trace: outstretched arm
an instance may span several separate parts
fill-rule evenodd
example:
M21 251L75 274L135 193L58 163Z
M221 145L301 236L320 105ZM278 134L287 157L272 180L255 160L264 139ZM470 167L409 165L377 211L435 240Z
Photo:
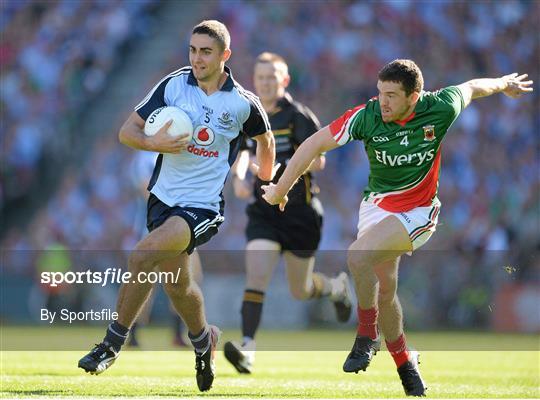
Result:
M274 205L279 204L283 212L285 205L288 201L287 194L300 176L302 176L315 158L320 156L320 154L333 149L339 146L332 136L329 127L326 126L308 138L301 144L292 157L277 184L270 184L261 187L265 193L263 197L269 204Z
M527 74L519 75L516 72L499 78L491 79L490 78L474 79L459 85L458 86L463 95L465 107L474 99L489 96L493 94L501 92L512 98L519 98L522 94L534 91L532 87L533 81L529 80L525 81L528 76Z

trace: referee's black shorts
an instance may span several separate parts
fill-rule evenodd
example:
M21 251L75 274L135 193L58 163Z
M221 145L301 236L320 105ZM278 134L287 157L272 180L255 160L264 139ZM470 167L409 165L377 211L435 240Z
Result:
M280 243L282 251L291 251L296 257L307 258L312 257L315 253L317 249L321 238L322 220L322 212L317 211L317 208L322 209L319 202L319 207L314 207L311 205L295 205L285 208L284 212L279 211L277 206L272 207L255 202L247 206L248 223L246 229L247 240L265 239ZM318 202L318 198L312 200Z
M189 255L193 252L195 248L207 242L218 232L218 228L224 220L223 216L211 210L191 207L182 207L178 206L170 207L164 203L151 193L148 200L147 211L147 227L149 232L159 227L171 216L176 215L181 217L186 221L190 228L191 232L191 239L186 251Z

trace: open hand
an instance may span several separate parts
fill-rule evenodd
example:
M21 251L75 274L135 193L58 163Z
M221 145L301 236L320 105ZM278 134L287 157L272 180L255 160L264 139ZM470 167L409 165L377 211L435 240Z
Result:
M513 98L518 98L525 93L532 92L533 90L532 86L533 82L532 80L525 81L529 74L523 74L518 76L518 73L514 73L509 75L503 76L502 78L506 83L506 87L502 92L507 96Z

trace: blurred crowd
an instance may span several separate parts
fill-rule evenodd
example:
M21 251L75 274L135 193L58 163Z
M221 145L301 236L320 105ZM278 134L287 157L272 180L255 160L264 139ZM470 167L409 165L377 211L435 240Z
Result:
M150 0L79 1L66 0L46 1L10 0L1 2L2 21L0 46L1 92L2 144L1 148L2 168L0 180L1 208L7 203L30 194L40 177L38 172L51 157L66 158L76 131L70 130L79 114L93 97L103 90L108 76L118 60L119 52L127 43L144 34L148 21L145 17L147 11L156 1Z
M389 2L333 1L254 1L226 0L208 2L203 18L217 18L230 28L233 54L230 64L236 80L252 90L251 76L253 60L261 51L274 51L286 57L292 77L290 92L314 111L325 125L348 109L376 95L376 73L386 63L397 58L415 59L424 73L426 91L480 77L497 77L511 72L527 73L534 78L539 77L540 38L536 35L540 13L540 2L505 0L490 2L395 1ZM2 196L11 196L13 191L29 189L42 153L68 139L57 134L60 117L83 107L88 97L99 92L115 60L115 50L139 31L136 23L149 1L103 1L15 2L1 10L12 18L2 27L2 117L4 125L2 155L6 169L2 173ZM498 95L472 102L449 132L444 143L439 195L443 204L438 231L425 248L472 254L467 266L490 259L490 250L517 251L514 262L540 248L540 223L539 96L538 91L517 101ZM75 249L132 249L144 227L145 202L140 189L150 178L149 155L120 146L114 130L96 145L87 164L77 171L65 171L59 190L40 208L29 227L11 229L5 236L1 247L11 249L41 249L58 242ZM354 143L327 154L327 168L317 175L325 211L322 250L345 250L356 234L357 212L370 169L361 142ZM202 249L244 249L245 203L234 198L227 184L225 222L216 237ZM430 286L432 294L451 292L449 303L464 294L453 291L466 281L474 288L477 281L486 302L493 279L506 277L498 272L486 280L491 265L456 276L454 262L439 263L441 278L452 287ZM538 280L538 258L527 261L515 276ZM126 108L134 105L141 99L126 99ZM417 278L415 286L429 279L429 275ZM162 71L164 75L179 66L170 65ZM182 63L187 64L187 49ZM16 29L24 23L28 29Z

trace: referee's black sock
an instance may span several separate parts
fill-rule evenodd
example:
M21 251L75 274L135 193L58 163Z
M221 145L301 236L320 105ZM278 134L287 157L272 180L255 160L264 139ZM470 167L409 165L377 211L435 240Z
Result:
M253 339L260 323L264 299L264 292L250 289L245 289L241 311L242 321L242 334L244 338L249 338Z
M106 335L103 341L109 343L113 347L116 352L120 351L122 345L124 345L129 333L129 328L123 326L116 321L114 321L108 326Z
M332 292L332 283L331 279L327 276L321 273L316 272L312 274L313 278L313 288L311 298L319 298L329 296Z

